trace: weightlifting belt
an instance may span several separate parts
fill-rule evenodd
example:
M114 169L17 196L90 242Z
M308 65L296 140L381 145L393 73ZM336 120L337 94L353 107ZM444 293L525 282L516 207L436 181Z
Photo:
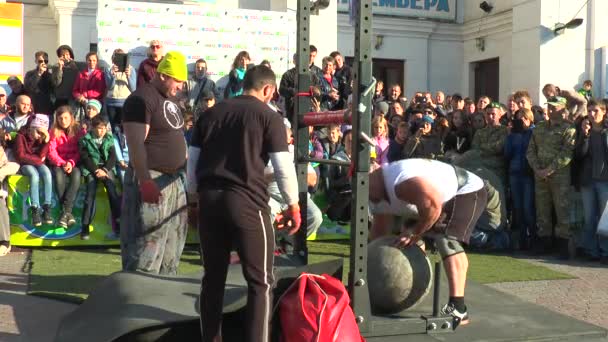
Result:
M456 175L458 187L458 191L459 190L467 184L469 176L468 175L467 171L457 166L453 165L452 166L454 169Z

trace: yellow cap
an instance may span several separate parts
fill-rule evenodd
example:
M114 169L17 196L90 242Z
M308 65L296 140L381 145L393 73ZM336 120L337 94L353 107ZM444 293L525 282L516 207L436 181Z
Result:
M175 51L170 51L169 53L168 51L159 64L157 68L157 72L167 75L174 78L179 81L186 81L188 76L187 66L186 61L186 57L182 53Z

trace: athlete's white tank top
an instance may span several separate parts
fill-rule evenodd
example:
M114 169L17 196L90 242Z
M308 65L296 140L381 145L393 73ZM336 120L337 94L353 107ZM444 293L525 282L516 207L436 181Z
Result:
M379 203L375 204L370 202L370 208L373 213L382 213L391 214L399 216L410 216L417 213L417 208L413 205L397 198L395 191L397 185L409 179L417 177L421 177L428 181L434 188L440 191L443 203L447 202L458 195L470 193L480 190L484 185L483 180L473 173L466 171L468 176L467 182L459 189L456 173L453 166L439 161L428 159L406 159L383 165L382 169L385 186L390 203Z

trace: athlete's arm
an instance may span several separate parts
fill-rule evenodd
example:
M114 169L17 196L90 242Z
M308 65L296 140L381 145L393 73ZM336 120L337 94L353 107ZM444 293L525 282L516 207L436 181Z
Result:
M125 102L123 109L123 126L125 137L128 142L129 150L130 163L134 169L137 179L141 181L151 179L147 163L147 156L145 148L145 141L150 130L148 109L143 98L139 96L130 96Z
M136 176L140 181L150 179L150 175L147 163L147 157L144 143L149 132L150 126L147 124L132 122L124 122L123 125L124 131L126 138L129 143L129 152L130 164L133 166Z
M431 228L440 217L442 210L442 200L440 192L432 184L421 177L414 177L401 183L396 186L395 191L397 198L405 202L415 205L418 211L419 217L416 223L412 228L414 236L419 236Z

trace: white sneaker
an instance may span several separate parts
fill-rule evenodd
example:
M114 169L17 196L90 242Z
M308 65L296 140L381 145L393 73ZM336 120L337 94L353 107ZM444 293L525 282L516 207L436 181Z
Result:
M447 303L441 310L441 314L445 316L451 315L454 319L454 329L458 327L460 325L466 325L470 322L468 312L466 308L464 312L461 312L456 309L452 303Z

